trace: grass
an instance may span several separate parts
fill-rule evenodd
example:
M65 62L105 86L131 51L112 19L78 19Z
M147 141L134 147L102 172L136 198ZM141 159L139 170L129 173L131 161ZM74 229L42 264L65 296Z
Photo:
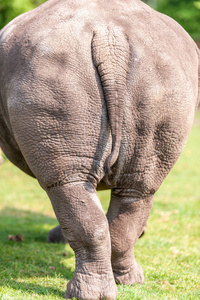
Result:
M191 300L200 299L200 149L200 113L198 111L191 134L185 149L176 165L155 196L154 205L150 216L146 233L138 242L135 248L136 258L143 268L146 280L144 284L132 287L124 286L118 286L118 300L180 299ZM66 283L73 277L74 267L74 254L68 245L54 244L46 244L46 237L49 230L57 224L50 202L35 180L24 174L6 160L4 164L0 166L0 288L0 300L57 299L62 299L66 288ZM24 240L21 244L7 240L9 234L19 234L24 236ZM106 211L108 204L109 193L103 191L98 194Z

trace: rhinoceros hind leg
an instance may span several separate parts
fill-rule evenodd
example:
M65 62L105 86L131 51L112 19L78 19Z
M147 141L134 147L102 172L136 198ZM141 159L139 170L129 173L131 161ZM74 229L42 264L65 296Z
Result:
M66 299L77 298L75 299L94 300L98 300L102 299L113 300L117 298L117 290L111 264L111 246L108 222L93 185L89 182L81 182L70 182L64 185L58 185L47 189L47 192L51 201L58 220L61 226L64 237L66 238L75 253L76 265L74 277L67 285L67 290L65 295Z
M137 199L133 197L115 195L112 191L110 205L107 216L109 223L111 239L112 251L112 266L114 275L116 282L120 284L133 285L136 283L144 283L144 277L142 267L136 262L134 254L134 245L145 229L147 220L149 216L151 209L153 200L153 196L142 199Z

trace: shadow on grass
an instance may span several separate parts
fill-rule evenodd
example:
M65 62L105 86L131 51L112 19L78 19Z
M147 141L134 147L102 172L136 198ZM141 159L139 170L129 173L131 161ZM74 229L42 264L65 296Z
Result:
M0 241L5 240L5 234L19 234L25 236L25 241L45 241L49 230L58 225L56 218L50 217L37 212L22 210L15 209L10 207L5 207L0 213Z
M63 297L64 290L57 288L56 285L60 288L60 284L59 280L63 279L64 288L68 280L72 279L74 266L71 259L74 255L72 250L67 246L63 244L47 244L46 239L49 231L58 224L56 219L44 215L40 213L14 209L9 207L0 212L0 286L10 287L10 288L23 291L30 294L45 295L54 295ZM8 235L14 235L19 234L25 237L23 242L18 242L8 241ZM53 284L55 287L51 287L53 281L59 282L59 284ZM41 285L36 282L42 277ZM32 281L34 282L27 282L27 280Z
M23 282L19 284L19 283L14 280L7 280L6 285L15 290L19 290L27 293L27 292L31 294L32 295L49 296L49 297L53 295L54 296L60 296L62 299L65 291L62 291L58 289L51 287L42 287L41 285L32 283L27 283ZM2 286L1 282L0 285L1 286Z

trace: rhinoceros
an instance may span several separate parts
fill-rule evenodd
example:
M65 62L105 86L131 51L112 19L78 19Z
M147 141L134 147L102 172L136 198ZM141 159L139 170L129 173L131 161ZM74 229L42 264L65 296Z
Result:
M60 225L63 235L75 252L76 264L74 278L68 283L65 297L89 300L107 299L112 300L117 298L117 283L131 285L144 282L142 267L135 260L133 248L144 229L151 210L154 195L177 160L183 149L191 129L200 94L200 52L192 39L179 24L170 18L155 11L139 0L50 0L37 8L16 18L0 31L0 146L9 160L26 173L36 178L49 197ZM111 189L111 198L107 216L103 211L96 190L105 188Z

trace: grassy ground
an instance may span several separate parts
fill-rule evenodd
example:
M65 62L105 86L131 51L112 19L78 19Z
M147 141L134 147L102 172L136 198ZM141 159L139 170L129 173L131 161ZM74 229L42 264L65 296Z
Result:
M139 299L143 300L148 299L185 299L190 300L200 299L200 149L200 114L198 111L195 123L186 147L181 157L173 170L167 178L156 195L153 208L146 233L143 238L139 240L135 248L135 254L138 261L143 267L146 280L144 284L132 287L124 286L118 286L118 300ZM57 224L50 203L45 194L38 185L36 181L30 178L6 161L0 168L0 300L13 299L17 300L40 299L63 299L67 281L73 277L74 267L74 257L73 252L68 245L54 245L46 243L47 232ZM19 234L24 236L24 240L21 244L7 240L10 234ZM105 191L99 194L105 210L108 205L109 194Z

